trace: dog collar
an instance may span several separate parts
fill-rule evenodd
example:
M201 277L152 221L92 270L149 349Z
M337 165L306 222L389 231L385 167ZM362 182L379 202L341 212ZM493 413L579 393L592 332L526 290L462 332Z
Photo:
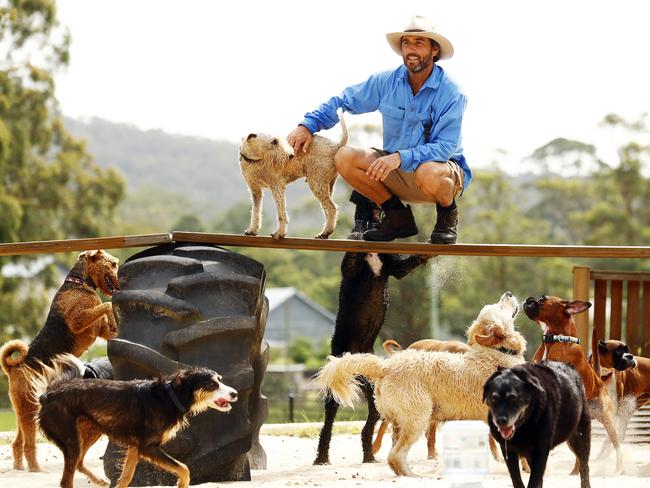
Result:
M262 160L260 159L256 159L258 160L252 159L246 156L241 152L240 153L240 157L249 163L256 163L260 161Z
M184 415L187 411L185 407L184 407L173 390L171 386L171 382L167 381L164 386L167 393L170 398L178 410Z
M503 353L515 356L519 354L517 351L501 346L502 347L497 348L498 351Z
M97 287L93 280L92 279L86 280L85 280L79 277L73 276L67 276L64 281L69 283L73 283L81 285L86 285L92 288L93 290L97 288Z
M580 339L576 337L563 335L547 334L542 334L543 343L558 343L556 342L565 343L571 343L580 344Z

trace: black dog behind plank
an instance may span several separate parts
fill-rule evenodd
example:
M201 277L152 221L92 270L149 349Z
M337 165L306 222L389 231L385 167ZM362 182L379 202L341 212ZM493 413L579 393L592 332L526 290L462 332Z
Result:
M399 280L420 265L428 261L428 256L411 255L407 257L397 254L358 253L348 252L344 255L341 265L342 276L339 293L339 304L331 346L331 355L339 356L346 352L357 353L372 352L374 343L383 324L388 306L388 280L391 275ZM368 404L368 417L361 434L363 454L363 462L371 462L375 460L372 450L372 437L375 425L380 417L374 403L372 386L363 380L362 388ZM319 440L317 456L313 464L329 464L329 449L333 425L338 408L336 401L329 394L325 399L325 417Z
M590 488L588 464L591 438L591 419L581 378L572 366L557 362L543 362L539 364L525 364L497 371L485 382L483 399L489 407L488 422L492 434L500 444L514 488L524 488L519 468L519 455L524 456L529 463L531 472L527 488L541 488L548 456L551 449L565 440L576 456L575 472L579 469L582 488Z

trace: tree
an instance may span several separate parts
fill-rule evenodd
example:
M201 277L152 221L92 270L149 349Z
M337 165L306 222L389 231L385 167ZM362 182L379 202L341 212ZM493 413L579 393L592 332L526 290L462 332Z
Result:
M0 198L0 241L25 241L98 236L112 229L115 208L124 194L124 181L115 170L99 168L85 149L84 143L71 137L64 127L55 95L54 73L69 62L69 36L56 19L55 3L49 0L5 0L0 2L0 179L4 188ZM0 274L0 336L32 336L40 326L44 313L43 294L27 293L17 280ZM47 287L52 285L52 266L32 279ZM0 259L0 268L10 260ZM30 292L39 288L29 284ZM11 260L23 262L29 259L23 258Z

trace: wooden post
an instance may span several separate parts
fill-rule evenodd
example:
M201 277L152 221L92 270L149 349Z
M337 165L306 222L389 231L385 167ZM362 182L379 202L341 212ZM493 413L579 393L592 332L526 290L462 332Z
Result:
M580 300L589 301L590 296L590 268L585 266L575 266L573 269L573 300ZM576 323L577 331L577 335L581 342L581 346L586 356L589 352L590 339L589 334L589 311L575 315L574 319Z

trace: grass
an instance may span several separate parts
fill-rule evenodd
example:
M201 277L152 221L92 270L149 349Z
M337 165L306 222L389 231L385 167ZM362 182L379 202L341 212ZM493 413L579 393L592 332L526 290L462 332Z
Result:
M16 426L15 415L12 409L0 409L0 432L11 431L15 431Z

